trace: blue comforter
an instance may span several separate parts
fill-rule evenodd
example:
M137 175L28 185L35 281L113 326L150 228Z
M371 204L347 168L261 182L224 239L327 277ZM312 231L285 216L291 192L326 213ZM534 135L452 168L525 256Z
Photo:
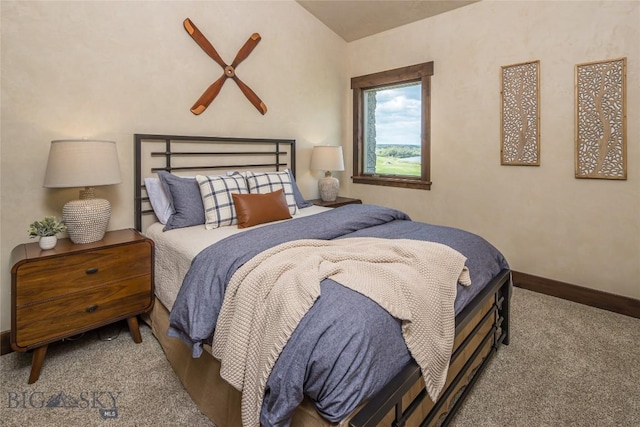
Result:
M321 284L321 295L299 324L279 357L268 380L261 415L261 423L266 427L289 425L292 413L306 394L313 400L319 412L330 421L338 422L365 400L377 392L412 359L403 340L399 322L371 300L327 278ZM402 238L432 241L448 245L466 256L472 282L470 287L459 286L455 306L456 315L501 270L508 267L506 260L493 246L480 237L461 230L411 221L407 215L397 210L369 205L349 205L319 214L258 228L234 235L207 248L195 258L180 290L170 315L169 335L180 338L191 347L194 358L201 355L203 345L213 334L227 284L237 269L259 252L288 241L300 239L331 239L355 237Z

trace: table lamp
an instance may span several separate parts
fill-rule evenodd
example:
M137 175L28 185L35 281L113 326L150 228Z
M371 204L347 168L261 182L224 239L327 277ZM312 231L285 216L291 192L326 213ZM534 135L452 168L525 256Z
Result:
M119 163L115 142L111 141L82 139L84 140L55 140L51 143L44 183L45 188L58 188L85 187L80 191L79 200L70 201L64 205L62 215L63 221L67 227L67 233L73 243L82 244L94 242L102 239L107 229L111 213L110 203L104 199L95 198L94 187L99 186L116 184L121 182Z
M344 171L344 164L342 146L314 146L311 158L311 164L310 168L313 170L325 170L325 177L318 180L318 187L321 199L326 202L335 201L337 197L339 189L339 180L332 176L331 171Z

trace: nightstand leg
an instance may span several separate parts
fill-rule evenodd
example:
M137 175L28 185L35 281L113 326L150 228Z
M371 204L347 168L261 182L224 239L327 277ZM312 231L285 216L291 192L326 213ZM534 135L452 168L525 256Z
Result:
M127 321L130 333L135 343L140 343L142 342L142 338L140 332L137 317L133 316L135 317L128 318Z
M44 345L34 350L32 360L32 365L30 374L28 384L32 384L36 382L39 378L40 373L46 353L48 345Z

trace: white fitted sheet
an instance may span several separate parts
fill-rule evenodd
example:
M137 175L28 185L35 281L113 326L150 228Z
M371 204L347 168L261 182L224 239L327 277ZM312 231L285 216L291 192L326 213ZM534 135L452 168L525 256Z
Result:
M145 235L153 240L155 244L155 293L157 297L167 309L171 310L183 281L194 257L204 249L216 242L232 235L273 223L263 224L239 230L235 225L206 230L204 224L195 226L171 230L166 232L161 229L165 226L157 221L146 229ZM330 209L318 206L312 206L304 209L299 209L297 214L292 219L315 214Z

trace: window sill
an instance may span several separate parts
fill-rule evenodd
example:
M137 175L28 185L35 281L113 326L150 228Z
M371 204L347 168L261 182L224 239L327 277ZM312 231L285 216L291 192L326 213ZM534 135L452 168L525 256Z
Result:
M423 181L416 179L392 177L368 176L352 176L353 183L375 185L388 186L404 188L420 189L425 190L430 190L432 182L428 181Z

